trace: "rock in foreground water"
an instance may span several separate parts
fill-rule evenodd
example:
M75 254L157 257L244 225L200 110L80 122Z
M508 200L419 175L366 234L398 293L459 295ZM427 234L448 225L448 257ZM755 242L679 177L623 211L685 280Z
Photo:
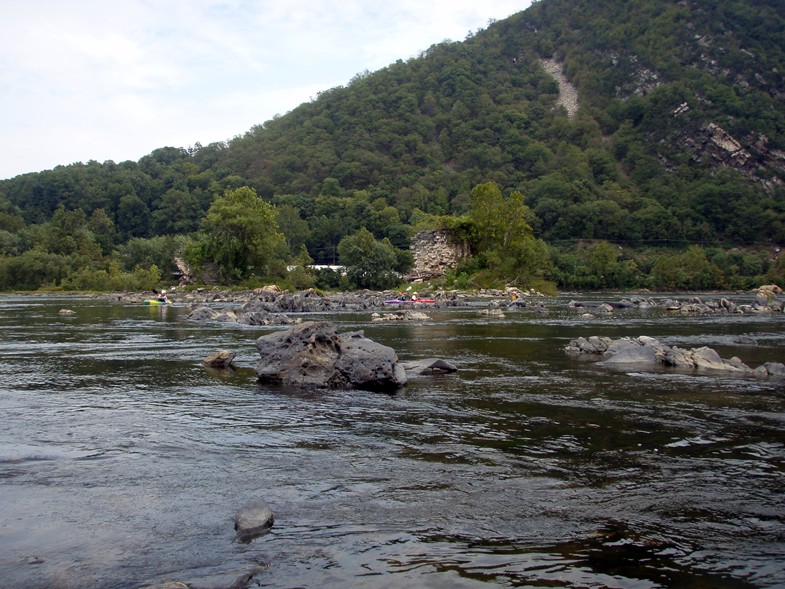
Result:
M236 356L236 352L225 350L220 350L211 354L204 358L203 364L209 367L223 369L232 368L234 359Z
M305 322L290 329L262 336L255 342L261 358L256 370L259 381L287 386L330 388L352 388L381 391L393 391L405 385L407 381L405 371L393 349L366 338L362 331L338 334L334 324L327 322Z
M247 504L238 510L235 515L235 523L234 528L237 534L237 538L242 542L248 542L268 532L274 523L274 518L273 513L269 505L260 499Z

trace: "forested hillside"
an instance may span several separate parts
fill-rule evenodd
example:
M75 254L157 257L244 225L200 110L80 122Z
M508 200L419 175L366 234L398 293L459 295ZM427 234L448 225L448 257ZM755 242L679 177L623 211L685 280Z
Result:
M341 240L373 238L387 264L403 271L408 260L394 249L407 247L416 228L446 226L471 243L475 257L449 279L463 286L548 280L565 287L745 288L762 279L782 279L785 263L775 257L785 238L785 4L777 1L705 0L540 0L523 12L497 22L461 41L436 44L414 58L358 75L345 86L326 90L314 99L225 143L159 149L137 162L73 164L0 182L0 288L83 285L74 276L100 270L118 277L135 269L142 283L155 277L152 267L167 275L173 252L180 252L194 265L214 264L226 281L248 280L252 275L287 279L284 267L294 259L338 262ZM247 203L245 186L261 198L281 234L249 258L228 249L217 210L229 226L232 199ZM577 111L561 107L559 83L543 66L544 59L558 67L577 93ZM40 278L23 281L18 271L34 262Z

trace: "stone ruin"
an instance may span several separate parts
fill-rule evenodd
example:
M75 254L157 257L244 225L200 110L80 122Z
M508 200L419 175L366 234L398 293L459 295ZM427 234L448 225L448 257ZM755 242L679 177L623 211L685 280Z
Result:
M414 267L409 277L412 280L420 279L425 280L443 276L447 270L454 269L459 262L470 255L470 249L467 242L457 240L451 232L440 230L418 232L412 239L411 246L414 259Z

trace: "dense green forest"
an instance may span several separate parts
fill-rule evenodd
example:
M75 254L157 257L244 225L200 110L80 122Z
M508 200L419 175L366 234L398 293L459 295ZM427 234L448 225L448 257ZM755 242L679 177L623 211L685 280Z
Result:
M346 86L325 90L317 98L226 142L184 148L162 147L137 161L76 163L0 181L0 289L70 288L75 289L150 288L170 281L176 255L195 268L209 269L220 282L249 285L272 280L291 287L392 287L411 265L410 239L418 229L445 228L470 243L474 256L444 278L444 286L462 287L554 285L563 289L650 287L660 289L749 288L763 281L785 282L785 257L777 256L785 238L785 3L773 0L751 3L738 0L540 0L523 12L490 24L459 42L445 41L378 71L358 73ZM542 66L542 59L555 60L578 94L576 113L559 106L560 86ZM310 262L347 264L351 271L343 277L306 270Z

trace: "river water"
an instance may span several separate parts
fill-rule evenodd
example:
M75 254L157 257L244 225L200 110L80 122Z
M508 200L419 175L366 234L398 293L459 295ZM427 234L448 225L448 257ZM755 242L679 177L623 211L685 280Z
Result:
M227 587L248 570L266 566L250 586L289 588L688 587L692 588L785 587L785 382L752 378L613 370L568 357L561 349L575 336L651 336L680 347L709 346L752 365L785 359L785 315L685 317L659 311L627 310L589 320L557 298L548 302L544 313L533 309L509 311L503 320L480 315L475 307L427 311L429 320L417 323L371 323L369 312L311 317L336 321L340 331L363 329L368 337L393 347L403 361L438 356L459 365L458 374L414 379L394 396L357 391L291 391L257 385L255 338L274 329L185 322L186 307L147 307L86 298L4 297L0 306L0 588L134 588L171 578L198 588ZM247 544L235 541L232 519L237 508L254 499L265 499L276 515L272 532ZM235 372L208 371L200 361L218 348L237 351Z

